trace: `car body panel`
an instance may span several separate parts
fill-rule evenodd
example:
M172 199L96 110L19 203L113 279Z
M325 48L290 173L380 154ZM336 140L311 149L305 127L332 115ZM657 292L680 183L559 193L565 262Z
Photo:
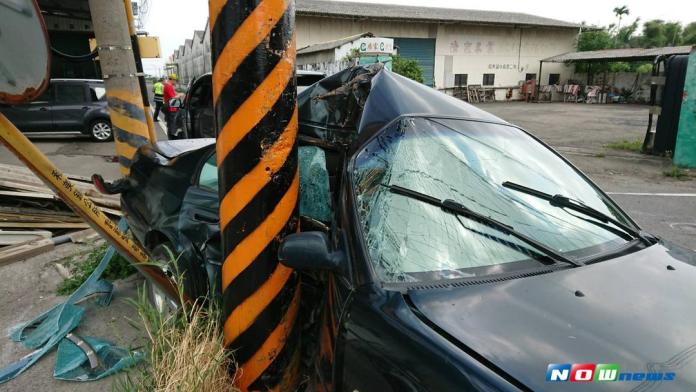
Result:
M634 253L581 268L573 268L542 275L475 285L409 291L408 295L423 316L466 346L480 354L530 388L536 390L547 388L545 369L549 363L615 363L621 365L621 371L636 372L676 372L676 381L661 383L660 390L696 390L696 314L693 310L696 303L696 257L675 247L659 244ZM582 390L607 390L607 383L588 383ZM556 383L553 390L574 390L572 383ZM615 383L611 389L625 389L624 383ZM673 362L676 357L682 358L678 364Z
M0 112L4 113L22 132L80 132L86 134L90 132L89 126L96 120L110 121L106 99L94 100L90 95L90 86L98 86L103 88L103 81L99 80L77 79L52 79L46 92L34 102L22 105L0 107ZM69 99L65 99L66 95Z

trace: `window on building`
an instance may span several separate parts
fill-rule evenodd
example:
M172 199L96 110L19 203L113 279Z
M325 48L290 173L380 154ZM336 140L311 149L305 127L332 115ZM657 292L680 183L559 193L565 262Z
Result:
M558 73L551 73L553 74L549 74L549 85L555 85L559 84L560 80L560 74Z
M459 87L466 86L468 83L468 74L455 74L454 77L454 82L455 86Z
M525 77L525 81L536 80L536 73L527 73Z
M490 74L486 73L488 74L483 74L483 80L482 85L486 86L490 86L494 85L495 81L495 74Z

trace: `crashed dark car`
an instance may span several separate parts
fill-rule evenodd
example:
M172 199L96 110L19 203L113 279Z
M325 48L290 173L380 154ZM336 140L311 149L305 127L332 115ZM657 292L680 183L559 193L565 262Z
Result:
M299 188L303 232L288 236L280 248L281 261L292 267L301 267L322 294L312 299L319 312L314 375L317 390L364 391L573 390L579 386L562 377L577 375L571 364L619 364L616 382L585 382L581 390L696 390L696 254L644 232L613 200L555 151L525 131L475 107L378 67L355 67L322 80L300 95L300 171L315 170ZM154 147L143 147L134 160L127 186L122 186L122 205L135 237L156 255L166 248L179 255L178 266L188 272L185 288L193 296L215 295L221 262L214 140L202 139L159 143ZM327 256L305 261L287 249L303 249Z

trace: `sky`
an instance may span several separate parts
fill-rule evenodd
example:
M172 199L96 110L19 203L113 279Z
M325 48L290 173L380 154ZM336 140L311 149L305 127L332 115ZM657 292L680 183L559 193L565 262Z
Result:
M696 20L696 0L587 0L572 1L564 0L489 0L485 1L453 0L352 0L358 2L381 3L437 7L490 10L527 13L572 22L585 22L590 25L604 26L617 21L613 13L613 7L627 5L631 14L623 20L631 22L638 16L641 20L662 19L668 21L678 21L685 25ZM145 22L145 28L151 35L159 36L163 57L167 58L187 39L192 38L194 30L204 30L208 14L208 0L150 0L150 9ZM145 72L154 73L163 66L164 60L148 60L145 64Z

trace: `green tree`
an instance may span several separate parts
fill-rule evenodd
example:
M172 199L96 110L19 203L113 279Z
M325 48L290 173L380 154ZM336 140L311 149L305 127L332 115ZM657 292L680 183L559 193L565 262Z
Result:
M626 16L630 14L630 11L626 5L619 7L615 7L613 10L614 14L619 18L617 28L616 30L619 31L621 28L621 22L624 15L626 15Z
M617 30L615 34L615 48L627 48L632 47L635 40L634 34L638 29L640 19L638 17L634 22L628 25Z
M593 29L591 30L586 30L581 33L578 39L577 47L578 51L591 51L612 48L613 39L610 33L605 29Z
M688 45L696 45L696 22L692 22L685 27L682 32L682 43Z
M670 23L665 23L664 28L664 32L666 39L666 46L677 46L681 44L682 40L682 28L681 23L677 22L668 22Z
M647 48L657 47L661 47L666 46L668 40L665 31L665 21L657 19L655 20L651 20L644 23L643 28L642 36L640 42L641 46Z
M396 73L411 79L420 83L424 82L422 71L417 61L412 59L407 59L397 55L393 56L392 63L392 70Z

